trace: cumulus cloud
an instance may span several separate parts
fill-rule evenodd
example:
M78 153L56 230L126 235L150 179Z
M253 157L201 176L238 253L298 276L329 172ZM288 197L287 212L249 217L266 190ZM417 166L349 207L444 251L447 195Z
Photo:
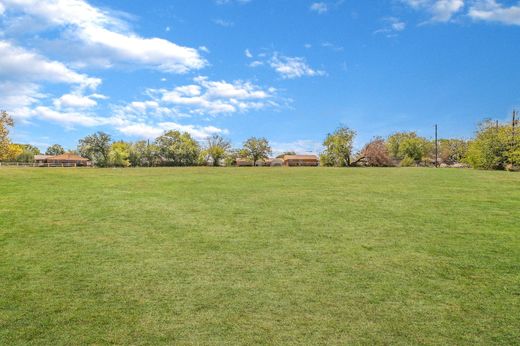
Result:
M46 1L34 0L2 0L3 6L45 22L50 26L59 28L65 33L62 38L77 40L84 43L87 47L98 48L91 50L92 54L99 53L105 58L126 63L140 64L158 69L162 71L176 73L183 73L204 67L207 63L199 54L197 49L181 46L167 40L159 38L144 38L129 30L127 23L105 11L99 9L82 0L50 0Z
M13 45L6 41L0 41L0 76L13 80L34 81L42 81L71 84L76 84L82 87L88 87L94 89L101 83L101 79L97 78L93 78L86 75L75 72L62 63L57 61L52 61L38 54Z
M520 2L516 5L512 5L508 7L498 3L494 0L480 0L475 3L470 9L468 14L472 19L482 21L497 22L509 25L520 25Z
M269 65L280 75L285 79L291 79L298 78L306 76L312 77L317 76L322 76L326 74L325 71L315 69L310 67L307 63L305 59L301 57L289 57L276 54L269 60Z
M95 95L84 96L80 94L65 94L59 98L54 100L54 105L57 109L66 108L91 108L96 106L97 104L96 98L100 98L101 95L93 94Z
M310 7L310 10L319 14L322 14L328 12L329 8L327 4L323 2L314 2L316 3L312 3Z
M224 134L229 132L227 130L218 128L213 126L185 125L174 122L162 122L155 125L152 125L144 123L137 123L119 127L116 129L125 135L143 138L156 138L166 131L171 130L176 130L182 132L187 132L197 140L202 140L214 134Z
M278 106L273 99L276 93L276 89L272 88L264 89L250 82L238 80L233 82L221 81L212 81L205 77L197 77L193 79L194 84L179 86L171 90L163 89L150 89L149 93L156 100L176 108L179 113L183 113L208 115L229 114L239 112L245 112L251 110Z
M31 116L30 110L32 106L38 103L42 99L46 96L40 91L40 87L37 83L27 82L1 81L0 86L1 104L2 108L8 111L11 115L17 119L25 119Z
M464 0L401 0L405 3L415 9L427 11L431 16L431 21L440 22L447 22L451 20L453 16L462 10L464 6Z

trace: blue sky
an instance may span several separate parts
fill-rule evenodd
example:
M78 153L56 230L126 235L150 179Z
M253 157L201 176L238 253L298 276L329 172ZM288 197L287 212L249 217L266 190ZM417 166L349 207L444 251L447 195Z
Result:
M168 128L188 131L199 140L216 133L229 137L237 147L249 136L266 136L276 151L318 152L324 136L340 124L348 125L358 132L357 147L376 135L385 136L397 130L412 130L431 138L434 124L438 122L442 136L470 137L478 122L487 117L506 121L514 107L520 106L520 1L490 0L336 0L324 1L290 0L185 0L181 1L35 0L0 0L0 108L8 109L17 122L12 138L17 142L34 144L44 149L55 142L74 149L79 138L99 130L110 133L114 139L134 140L155 137Z

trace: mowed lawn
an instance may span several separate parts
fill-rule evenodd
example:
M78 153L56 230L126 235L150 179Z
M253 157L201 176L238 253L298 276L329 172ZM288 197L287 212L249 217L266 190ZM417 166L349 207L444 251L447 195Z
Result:
M0 168L0 344L301 344L520 344L520 174L466 170L432 169L223 168L75 169Z

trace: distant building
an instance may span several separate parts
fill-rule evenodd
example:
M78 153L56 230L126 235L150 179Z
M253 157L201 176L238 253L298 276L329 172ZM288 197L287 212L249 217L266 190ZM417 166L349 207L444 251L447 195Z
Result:
M93 165L89 159L87 159L75 154L63 154L54 156L50 155L35 155L34 159L36 164L43 167L47 166L52 167L61 166L66 167L89 166Z
M275 158L271 160L270 165L272 167L279 167L284 165L284 160L281 158Z
M319 164L319 160L317 156L315 155L287 155L283 156L284 166L318 166Z
M236 166L239 167L251 167L253 166L253 162L252 161L248 159L239 158L237 159L236 160Z

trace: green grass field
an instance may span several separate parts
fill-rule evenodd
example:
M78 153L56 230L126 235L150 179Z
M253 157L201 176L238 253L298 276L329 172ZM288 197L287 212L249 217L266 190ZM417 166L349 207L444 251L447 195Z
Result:
M520 344L520 175L515 173L438 169L290 169L250 168L124 169L33 169L1 168L0 173L0 345L23 344L373 344Z

